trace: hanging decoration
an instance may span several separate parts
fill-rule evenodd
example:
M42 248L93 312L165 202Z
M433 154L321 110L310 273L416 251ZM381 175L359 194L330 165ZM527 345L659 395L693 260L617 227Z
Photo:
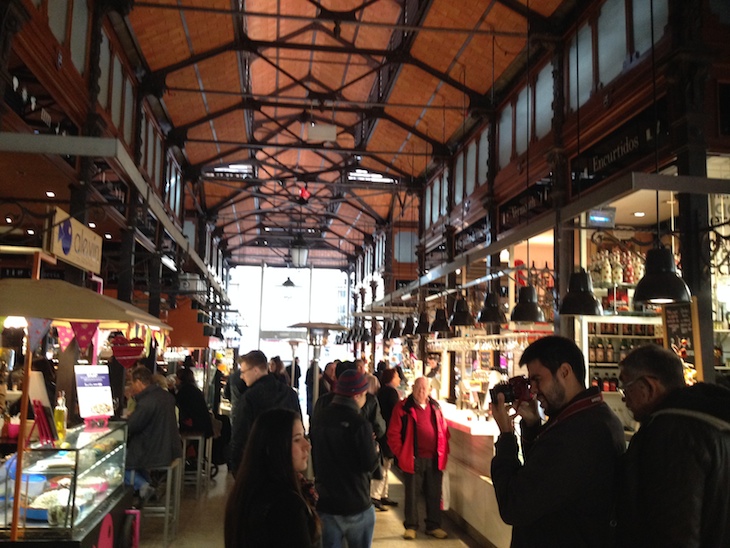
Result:
M78 346L81 352L85 353L91 343L100 322L70 322L72 328L76 338Z
M125 368L130 368L139 360L143 357L145 348L143 340L139 338L134 338L130 340L122 336L115 336L110 342L114 358Z
M28 318L28 339L29 351L34 352L38 347L43 337L47 334L52 322L52 319L38 318Z
M58 333L58 341L61 352L65 352L67 348L71 342L73 338L73 329L69 326L70 327L62 326L57 326L56 329Z

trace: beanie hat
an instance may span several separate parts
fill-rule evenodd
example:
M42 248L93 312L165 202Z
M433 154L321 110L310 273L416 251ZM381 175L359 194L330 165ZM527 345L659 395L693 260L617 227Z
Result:
M356 370L347 370L342 373L337 380L334 390L334 393L338 395L349 396L354 396L366 392L369 386L369 381L365 374L361 373Z

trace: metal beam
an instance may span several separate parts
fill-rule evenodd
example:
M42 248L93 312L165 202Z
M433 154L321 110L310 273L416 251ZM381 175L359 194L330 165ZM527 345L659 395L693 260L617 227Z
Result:
M151 213L155 216L179 247L183 249L205 276L210 284L225 302L229 302L226 291L216 279L214 274L191 246L191 244L169 217L163 203L144 179L125 147L118 139L80 136L44 135L0 132L0 151L7 152L54 155L70 155L102 158L116 162L145 200Z

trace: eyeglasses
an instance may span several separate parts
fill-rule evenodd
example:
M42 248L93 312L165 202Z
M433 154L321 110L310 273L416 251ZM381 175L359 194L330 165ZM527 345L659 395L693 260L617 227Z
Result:
M639 381L644 379L648 377L650 377L650 375L643 375L633 380L623 384L617 389L623 398L624 397L626 396L626 393L629 387L633 385Z

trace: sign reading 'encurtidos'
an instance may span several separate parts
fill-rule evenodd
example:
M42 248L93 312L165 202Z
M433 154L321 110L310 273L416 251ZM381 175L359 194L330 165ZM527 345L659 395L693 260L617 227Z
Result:
M102 238L80 222L70 217L68 213L59 208L55 208L53 223L50 240L47 245L48 251L60 259L80 268L97 274L100 273L102 250Z

